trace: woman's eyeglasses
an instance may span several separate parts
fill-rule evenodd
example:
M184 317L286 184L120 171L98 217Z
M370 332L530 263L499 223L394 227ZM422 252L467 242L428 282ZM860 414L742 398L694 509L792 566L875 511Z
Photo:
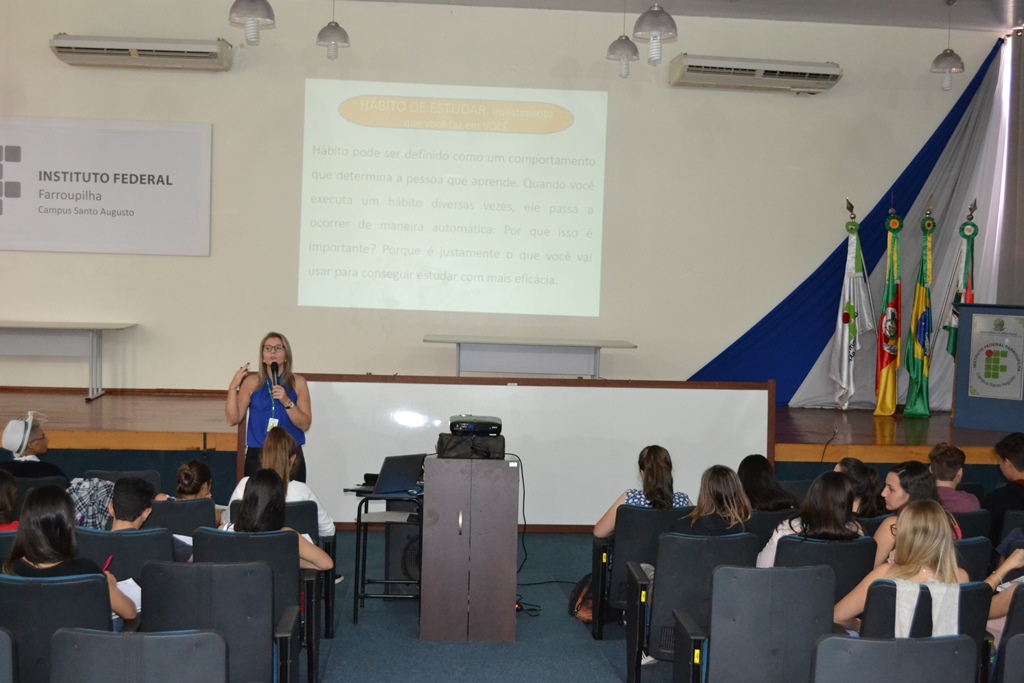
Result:
M265 345L262 350L267 353L276 353L283 352L285 349L283 345Z

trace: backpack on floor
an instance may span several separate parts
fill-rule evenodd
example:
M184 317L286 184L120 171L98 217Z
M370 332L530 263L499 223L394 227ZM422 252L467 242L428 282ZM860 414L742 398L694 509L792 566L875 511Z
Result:
M591 581L592 575L588 573L577 582L570 593L570 598L568 606L568 613L572 616L585 623L591 623L593 616L593 597L591 589Z

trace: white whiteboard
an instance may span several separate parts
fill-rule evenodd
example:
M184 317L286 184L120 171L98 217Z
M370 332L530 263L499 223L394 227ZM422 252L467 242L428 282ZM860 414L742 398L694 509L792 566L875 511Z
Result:
M675 487L696 499L702 472L713 463L736 467L741 459L750 453L770 454L770 414L774 399L773 385L712 385L648 382L516 380L498 384L491 380L437 378L440 383L423 383L423 377L407 382L389 378L332 380L309 376L313 421L304 449L310 485L336 522L354 522L357 499L341 489L362 482L364 473L378 471L385 455L433 452L439 433L449 431L449 416L462 413L495 416L502 420L507 452L521 456L525 481L525 522L532 525L592 525L625 489L638 486L637 456L644 445L657 444L667 447L673 459ZM521 485L520 523L524 522Z

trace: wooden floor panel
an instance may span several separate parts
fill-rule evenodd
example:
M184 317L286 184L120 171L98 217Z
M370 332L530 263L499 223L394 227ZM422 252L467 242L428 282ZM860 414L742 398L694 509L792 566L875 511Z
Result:
M225 424L223 391L175 391L113 390L91 402L85 402L83 390L0 388L0 426L12 418L23 417L28 409L48 415L46 426L52 448L167 450L201 448L236 450L238 430ZM900 416L880 418L867 411L780 408L776 409L776 458L782 461L834 461L850 455L871 462L891 462L915 458L923 460L933 445L946 441L963 448L970 464L996 464L991 447L1003 433L955 428L949 413L938 413L927 419L913 419Z

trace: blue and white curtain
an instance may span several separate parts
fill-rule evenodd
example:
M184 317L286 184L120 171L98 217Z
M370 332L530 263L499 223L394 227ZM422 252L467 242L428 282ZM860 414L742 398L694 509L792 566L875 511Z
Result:
M860 216L860 235L873 301L880 302L885 275L886 219L890 205L905 221L901 252L903 288L903 311L911 311L921 248L920 224L930 196L937 225L933 240L933 279L932 290L933 342L930 377L930 405L933 410L950 410L952 396L953 360L945 350L946 334L942 329L956 288L958 255L963 241L957 231L975 197L978 203L974 221L980 228L975 244L975 303L995 303L998 253L1007 133L1010 48L998 41L967 88L920 152L869 212ZM776 403L796 407L835 408L835 384L827 375L845 269L846 253L845 215L837 212L835 227L837 247L811 275L751 329L691 377L692 381L758 382L776 379ZM868 409L875 407L875 338L862 336L855 363L855 391L849 407ZM899 374L899 403L905 399L908 377L902 369Z

